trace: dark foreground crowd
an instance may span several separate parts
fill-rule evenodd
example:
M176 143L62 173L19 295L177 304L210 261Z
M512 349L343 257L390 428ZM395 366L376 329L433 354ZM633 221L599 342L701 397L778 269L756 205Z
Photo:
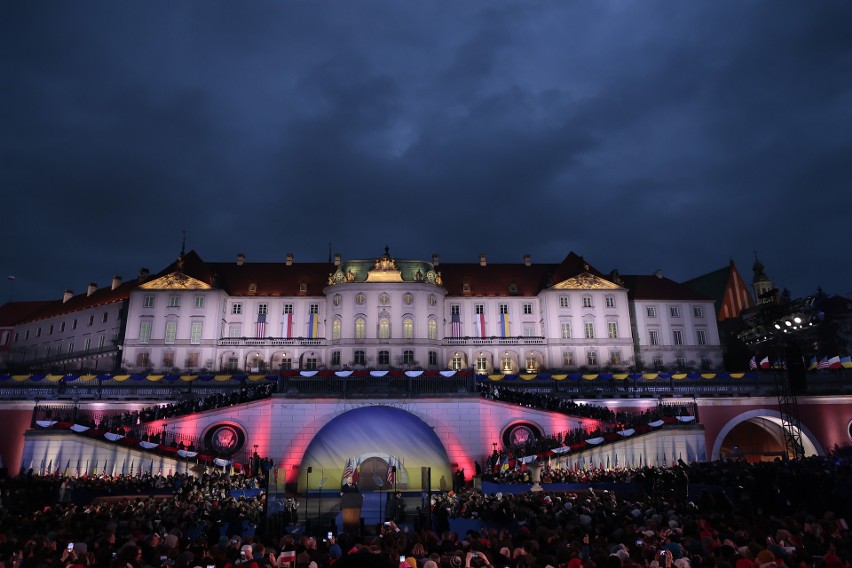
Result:
M485 566L523 568L833 568L849 566L852 538L846 521L852 514L852 460L840 451L828 457L769 463L722 462L683 464L673 468L623 468L609 479L631 491L559 491L528 492L516 495L488 494L469 488L432 496L431 524L399 527L391 521L365 536L336 535L298 536L294 533L262 535L264 497L229 497L231 490L259 486L262 479L213 473L197 478L185 475L102 478L70 481L30 474L0 481L0 558L6 566L61 568L97 567L118 568L168 567L183 568L315 568L332 567L454 568ZM84 504L57 499L63 483L72 496L82 489L99 492L103 497ZM464 519L472 528L459 535L452 531L453 519Z

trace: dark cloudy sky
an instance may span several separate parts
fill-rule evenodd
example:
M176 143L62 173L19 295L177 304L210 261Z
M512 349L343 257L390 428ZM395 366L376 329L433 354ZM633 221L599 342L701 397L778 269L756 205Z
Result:
M185 229L188 247L210 261L227 261L244 251L249 261L279 261L292 251L297 261L326 261L329 243L346 258L373 258L388 244L395 257L477 262L480 252L494 262L558 261L573 250L600 270L647 275L657 269L679 281L723 267L732 258L749 282L755 250L778 285L801 297L821 286L830 294L852 292L849 224L852 178L852 2L636 1L530 2L478 1L198 2L94 0L85 2L11 0L0 9L0 179L4 241L0 254L5 299L58 299L67 287L82 293L90 280L106 286L114 274L132 278L143 265L157 272L176 257Z

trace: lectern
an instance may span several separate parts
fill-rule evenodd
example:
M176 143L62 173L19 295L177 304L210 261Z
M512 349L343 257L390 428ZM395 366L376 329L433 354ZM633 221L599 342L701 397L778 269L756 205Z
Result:
M344 532L357 536L360 532L360 524L361 510L363 503L363 496L361 493L349 492L342 493L340 506L342 515L343 528Z

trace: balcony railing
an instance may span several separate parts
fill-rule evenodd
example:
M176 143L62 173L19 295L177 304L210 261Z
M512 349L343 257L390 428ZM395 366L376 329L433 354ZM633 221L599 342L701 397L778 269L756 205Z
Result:
M236 337L230 337L226 338L221 338L217 341L217 345L221 347L278 347L289 346L318 347L325 346L327 341L323 338L306 338L302 337L294 338L258 338Z
M544 337L527 337L523 336L503 337L492 336L488 337L467 337L454 337L444 338L441 342L443 346L478 346L497 345L501 346L510 345L517 345L521 346L526 345L545 345L547 342Z

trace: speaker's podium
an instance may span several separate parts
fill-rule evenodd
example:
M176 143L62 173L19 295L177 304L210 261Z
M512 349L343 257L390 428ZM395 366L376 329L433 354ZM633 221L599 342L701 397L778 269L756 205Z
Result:
M360 523L361 511L363 503L363 495L358 492L344 492L341 496L340 508L342 517L343 531L350 534L355 535L360 534Z

